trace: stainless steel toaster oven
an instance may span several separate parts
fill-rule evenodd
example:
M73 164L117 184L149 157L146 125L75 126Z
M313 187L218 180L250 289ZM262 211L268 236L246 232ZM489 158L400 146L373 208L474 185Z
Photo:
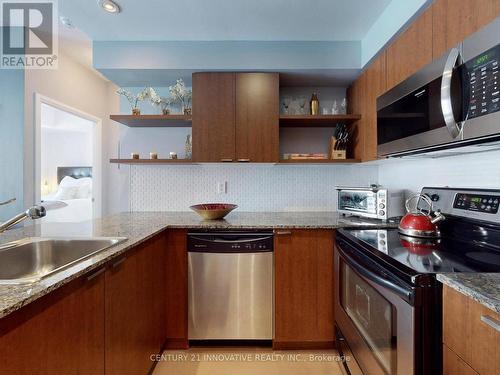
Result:
M392 217L402 216L404 213L404 191L400 190L396 191L389 191L388 189L382 188L376 185L372 185L369 187L337 187L338 199L338 212L343 214L385 220Z

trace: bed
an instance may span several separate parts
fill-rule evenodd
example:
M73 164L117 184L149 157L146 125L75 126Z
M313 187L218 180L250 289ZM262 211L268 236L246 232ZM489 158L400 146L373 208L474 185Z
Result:
M79 222L93 219L92 179L92 167L84 167L79 166L75 167L57 167L57 177L58 187L56 192L42 197L42 205L47 209L47 214L43 221L46 222Z

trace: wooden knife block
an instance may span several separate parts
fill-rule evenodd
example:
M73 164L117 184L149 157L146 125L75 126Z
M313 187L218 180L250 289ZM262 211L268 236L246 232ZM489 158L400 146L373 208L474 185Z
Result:
M346 150L335 150L334 147L336 143L337 139L335 137L331 137L330 144L330 149L329 156L330 154L330 159L335 160L347 159L346 158Z

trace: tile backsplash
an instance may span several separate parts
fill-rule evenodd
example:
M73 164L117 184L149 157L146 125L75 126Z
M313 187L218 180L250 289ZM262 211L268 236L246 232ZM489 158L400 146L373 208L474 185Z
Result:
M367 185L377 182L377 166L319 166L275 165L271 164L253 165L204 164L198 165L146 166L130 166L130 211L189 211L189 206L197 203L218 202L236 203L241 211L333 211L337 208L335 186L340 185ZM227 193L217 194L217 185L227 183Z

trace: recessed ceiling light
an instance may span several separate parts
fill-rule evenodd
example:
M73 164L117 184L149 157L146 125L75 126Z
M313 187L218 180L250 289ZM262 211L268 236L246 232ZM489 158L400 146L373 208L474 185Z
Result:
M98 0L99 5L106 11L110 13L119 13L121 10L118 4L111 0Z

